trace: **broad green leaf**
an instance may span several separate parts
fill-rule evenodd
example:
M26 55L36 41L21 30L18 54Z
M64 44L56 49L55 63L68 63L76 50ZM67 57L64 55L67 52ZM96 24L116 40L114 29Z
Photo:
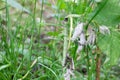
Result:
M111 25L109 26L114 25L116 25L120 23L120 0L103 0L100 4L99 2L97 9L99 10L102 6L103 7L100 11L96 16L94 20L98 21L96 22L103 25L109 25L107 26ZM106 1L106 3L104 2Z
M16 1L14 0L1 0L8 3L9 5L22 11L24 11L28 13L30 13L30 11L25 8L20 4Z
M120 42L120 33L118 32L111 32L111 34L109 35L99 35L98 38L98 43L97 41L98 45L103 52L104 53L110 58L108 62L111 64L109 65L113 65L116 64L116 63L118 60L120 56L120 50L119 52L120 48L120 44L119 46Z

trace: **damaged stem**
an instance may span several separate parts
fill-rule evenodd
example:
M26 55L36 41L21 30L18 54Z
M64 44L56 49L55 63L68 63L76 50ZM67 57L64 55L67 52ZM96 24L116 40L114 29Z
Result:
M97 48L97 52L96 65L96 80L100 80L100 73L101 61L100 52L99 48Z

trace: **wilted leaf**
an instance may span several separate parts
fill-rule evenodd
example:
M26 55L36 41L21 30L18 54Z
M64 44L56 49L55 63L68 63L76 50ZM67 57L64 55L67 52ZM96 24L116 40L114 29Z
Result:
M96 35L92 28L93 27L88 27L88 31L87 32L89 36L88 36L87 40L87 44L92 44L93 45L95 43Z
M70 80L70 76L75 74L73 72L71 69L67 69L65 74L64 75L64 79L66 80Z
M82 33L83 29L83 23L79 23L81 24L78 24L75 28L72 38L72 41L76 40L80 35Z
M108 27L104 26L100 26L99 29L100 33L105 34L110 34L110 31Z
M85 45L86 43L85 35L84 32L82 32L79 37L81 39L78 41L79 45Z
M78 52L79 54L81 50L82 50L86 43L85 35L84 32L82 32L79 37L80 39L78 42L77 54Z
M81 53L79 52L83 49L83 45L79 45L77 49L77 53Z
M64 75L64 80L70 80L70 76L74 76L73 69L74 71L74 61L73 60L69 55L68 53L66 56L65 64L64 65L66 68L66 73Z

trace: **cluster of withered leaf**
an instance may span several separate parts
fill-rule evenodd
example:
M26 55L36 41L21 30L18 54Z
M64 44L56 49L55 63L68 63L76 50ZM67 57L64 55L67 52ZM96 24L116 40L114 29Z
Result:
M95 30L94 31L93 27L89 26L87 30L86 31L85 33L84 29L84 25L86 24L82 23L79 23L75 28L71 39L73 42L76 41L78 42L78 47L76 52L79 53L80 53L83 48L87 45L94 45L95 43L96 38L97 36ZM70 77L71 75L74 76L73 69L74 71L74 61L73 60L69 55L68 53L66 56L65 64L64 65L67 69L66 68L66 73L64 75L64 79L66 80L70 80ZM98 28L100 33L103 34L110 34L110 31L108 27L104 26L99 26L99 28Z
M75 27L71 41L72 40L73 41L77 40L78 44L78 46L77 53L81 53L80 52L84 47L86 45L94 45L96 38L96 33L93 28L89 26L87 30L87 36L86 38L86 33L84 31L84 23L80 23ZM104 26L99 26L99 32L103 34L110 34L110 31L108 27Z
M66 73L64 75L64 79L66 80L70 80L70 76L74 76L73 69L74 71L74 63L73 58L70 57L69 54L66 54L66 57L65 64L64 64L67 69L66 68Z

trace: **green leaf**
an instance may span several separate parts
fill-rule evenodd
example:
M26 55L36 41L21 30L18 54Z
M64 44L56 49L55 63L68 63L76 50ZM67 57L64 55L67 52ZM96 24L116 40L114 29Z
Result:
M3 80L8 80L2 72L0 72L0 79Z
M103 6L103 7L94 19L95 20L100 24L103 25L113 26L119 24L120 22L120 0L107 0L106 4L105 3L106 0L103 0L102 2L98 4L98 6L95 10L100 8L102 6ZM105 5L104 7L103 5L104 3Z
M30 13L30 11L25 8L20 4L16 1L14 0L1 0L8 3L9 5L22 11L24 11L28 13Z
M8 64L0 66L0 71L10 66L12 64Z
M118 32L114 32L116 31L113 32L112 31L110 35L99 35L98 38L98 43L97 41L98 45L103 52L103 53L108 54L106 55L110 58L108 62L111 64L109 65L113 65L116 64L116 63L118 60L120 56L120 51L119 53L120 48L119 43L120 45L120 33Z

